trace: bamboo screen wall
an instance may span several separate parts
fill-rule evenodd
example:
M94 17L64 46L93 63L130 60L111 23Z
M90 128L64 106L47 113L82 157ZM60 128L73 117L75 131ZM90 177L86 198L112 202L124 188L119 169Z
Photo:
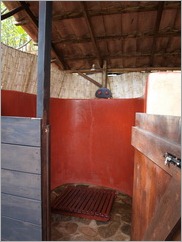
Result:
M37 56L32 54L26 53L1 44L1 60L2 64L1 71L1 88L5 90L12 90L35 94L37 93ZM51 66L51 97L62 98L73 98L84 99L95 98L95 93L98 88L97 86L82 77L77 74L73 74L62 72L53 64ZM145 85L148 75L147 73L127 73L112 77L108 77L108 86L111 90L114 98L134 98L143 96L144 92ZM102 74L100 73L90 75L91 78L100 83L102 83Z

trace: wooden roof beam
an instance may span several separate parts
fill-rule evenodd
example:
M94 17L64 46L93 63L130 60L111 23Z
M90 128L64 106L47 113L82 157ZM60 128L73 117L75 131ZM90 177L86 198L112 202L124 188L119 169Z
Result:
M93 79L86 75L80 72L77 72L78 74L89 81L95 85L99 87L102 87L102 85Z
M86 3L84 2L80 2L80 3L82 7L83 13L88 27L90 35L93 45L95 49L95 51L97 55L99 62L100 68L102 65L102 59L100 55L99 50L97 46L94 34L93 28L90 20L88 14L86 7Z
M181 66L177 67L167 67L169 66L162 67L156 66L151 67L142 66L140 67L119 68L108 68L107 71L109 73L121 73L138 72L143 72L160 71L181 71ZM78 70L80 69L70 70L64 70L65 73L87 73L91 74L96 73L102 73L103 71L103 69L101 68L99 68L95 70L86 69Z
M110 40L121 40L131 38L137 39L146 38L153 38L153 37L155 33L153 30L152 32L148 32L140 33L142 32L136 33L131 33L120 35L101 36L95 36L95 40L97 41ZM55 44L68 44L87 43L92 41L91 38L87 37L89 38L79 38L81 39L75 38L69 39L63 38L65 39L55 40L51 42ZM158 32L156 35L156 37L170 37L181 36L181 31L179 30L170 30L166 31Z
M34 23L37 28L38 26L38 20L34 15L30 9L28 5L27 7L27 3L23 1L19 1L19 2L21 5L21 6L25 7L25 10L27 14L33 22Z
M162 13L164 8L164 4L165 2L163 1L161 2L159 2L157 14L155 25L155 32L154 36L153 41L151 52L150 66L153 66L154 56L154 54L156 46L156 40L157 34L159 30L162 17Z
M57 61L55 63L64 70L65 69L69 69L69 67L65 62L62 56L61 58L60 58L57 53L55 49L55 47L53 43L51 43L51 53L56 57ZM19 3L20 3L22 7L24 7L27 14L32 21L38 29L39 26L37 18L36 18L30 9L24 1L19 1Z
M152 6L153 2L151 0L151 5L147 6L136 6L120 7L109 9L90 10L87 10L88 14L90 17L97 16L111 15L115 14L130 13L141 12L156 11L156 6ZM65 19L70 19L79 18L83 17L83 12L78 10L74 11L69 11L63 14L54 15L53 17L53 21L59 21ZM181 8L180 1L175 1L171 3L166 2L164 9L172 9Z
M150 57L151 55L151 53L149 52L144 53L138 52L130 52L132 53L127 53L112 55L114 54L107 55L103 55L102 58L105 59L112 59L129 58L133 57L135 58L146 57ZM65 56L65 60L74 60L76 61L81 60L93 60L97 59L97 56L87 56L83 55L85 56ZM157 52L152 55L156 56L168 56L181 55L181 51L179 50L180 51L170 52Z
M180 19L181 9L180 8L176 10L176 13L173 24L173 30L175 27L176 22L179 16ZM170 35L166 37L168 37L168 39L165 50L166 50L167 53L168 48L170 45L172 41L172 37L174 37ZM166 60L167 59L163 60L166 61Z
M8 18L21 11L25 9L25 7L27 7L27 5L25 6L20 6L10 11L9 12L2 15L1 16L1 21L2 21Z
M55 46L52 42L51 44L51 53L55 56L56 60L56 61L53 62L58 65L60 68L61 66L61 70L64 69L62 70L66 69L70 69L69 66L65 61L62 55L61 59L59 55L58 57L56 50L55 51Z

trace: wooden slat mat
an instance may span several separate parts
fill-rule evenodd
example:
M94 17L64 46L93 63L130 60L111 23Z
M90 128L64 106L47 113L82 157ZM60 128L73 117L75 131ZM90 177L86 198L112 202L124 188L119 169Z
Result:
M115 191L106 189L91 188L87 187L79 186L68 186L68 187L64 189L60 195L56 198L52 205L52 212L57 213L59 213L65 215L74 216L102 221L106 221L110 219L109 213L112 207L112 205L116 196L116 195Z

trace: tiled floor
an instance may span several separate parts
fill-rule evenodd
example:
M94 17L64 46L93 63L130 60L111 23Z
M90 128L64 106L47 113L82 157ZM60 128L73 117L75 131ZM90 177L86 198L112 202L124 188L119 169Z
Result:
M131 223L131 202L132 204L131 198L127 195L118 192L114 203L111 210L111 218L108 222L103 222L75 217L68 216L64 216L59 214L52 214L51 229L51 240L54 241L125 241L130 241ZM51 196L52 202L55 198L66 185L57 188L52 192Z

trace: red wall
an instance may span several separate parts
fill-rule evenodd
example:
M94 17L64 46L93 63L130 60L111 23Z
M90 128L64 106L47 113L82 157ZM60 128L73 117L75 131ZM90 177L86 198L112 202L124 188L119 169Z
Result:
M55 99L54 97L51 101L50 111L51 133L51 187L52 189L64 183L86 183L110 187L132 195L133 179L133 162L134 150L131 144L131 128L135 121L135 112L143 112L144 108L144 99L92 99L86 100L64 99ZM23 116L35 116L35 109L36 101L34 95L9 91L2 91L2 115Z
M36 115L36 96L34 95L21 92L4 90L1 90L1 115L4 116L11 116L30 117L35 117Z

